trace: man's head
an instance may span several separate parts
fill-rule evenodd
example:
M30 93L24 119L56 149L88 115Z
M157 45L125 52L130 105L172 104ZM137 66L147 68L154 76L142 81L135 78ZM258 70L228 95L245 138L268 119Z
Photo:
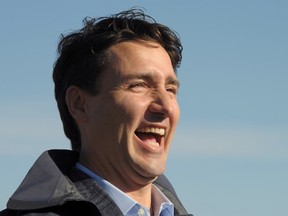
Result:
M167 53L174 71L180 65L182 48L180 41L176 34L167 27L157 23L150 17L146 15L140 10L132 9L118 14L107 17L103 17L99 19L85 19L83 28L62 38L58 47L59 56L54 66L53 77L55 84L55 95L66 136L71 140L72 150L80 151L81 147L81 135L79 126L67 106L67 91L71 86L75 86L84 91L92 95L96 95L102 91L102 82L105 78L105 74L118 59L112 49L123 42L134 42L139 45L141 44L147 47L159 47ZM101 131L95 131L95 133L101 133Z

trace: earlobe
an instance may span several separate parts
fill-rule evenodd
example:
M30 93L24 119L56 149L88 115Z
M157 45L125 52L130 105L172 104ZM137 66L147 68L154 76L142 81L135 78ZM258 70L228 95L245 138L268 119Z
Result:
M65 98L68 109L72 117L77 121L82 121L82 122L87 120L86 110L85 106L86 100L86 94L83 90L76 86L71 86L67 89L66 93L66 97Z

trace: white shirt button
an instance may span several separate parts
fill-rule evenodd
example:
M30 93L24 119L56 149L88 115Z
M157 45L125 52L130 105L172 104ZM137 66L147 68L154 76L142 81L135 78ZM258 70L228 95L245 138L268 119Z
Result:
M140 208L138 211L138 216L144 216L145 214L145 212L143 208Z

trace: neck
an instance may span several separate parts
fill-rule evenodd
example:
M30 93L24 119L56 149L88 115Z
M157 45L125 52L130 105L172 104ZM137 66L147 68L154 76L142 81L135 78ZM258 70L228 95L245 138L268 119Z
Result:
M151 196L152 190L152 184L150 184L142 188L135 191L134 191L125 192L126 194L138 203L143 206L144 206L149 209L151 208L151 200L152 194Z
M150 209L151 205L152 189L152 183L157 178L149 177L151 178L146 178L142 175L124 170L127 172L121 172L117 169L110 170L105 167L103 168L100 163L95 163L91 160L84 160L80 158L79 162L83 165L115 186L131 198L141 205L146 207L146 208Z

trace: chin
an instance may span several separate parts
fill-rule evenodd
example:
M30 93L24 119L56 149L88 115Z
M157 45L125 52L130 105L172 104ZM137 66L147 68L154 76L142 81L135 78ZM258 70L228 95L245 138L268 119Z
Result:
M165 164L153 163L149 163L151 164L144 164L146 165L141 167L142 169L141 171L142 175L148 178L152 178L154 179L161 175L165 172L165 168L166 168Z
M167 156L163 154L162 155L156 154L146 154L145 156L141 155L141 156L138 155L144 152L140 152L137 156L131 158L132 166L133 166L135 171L143 177L152 180L163 174L166 168L166 164Z

